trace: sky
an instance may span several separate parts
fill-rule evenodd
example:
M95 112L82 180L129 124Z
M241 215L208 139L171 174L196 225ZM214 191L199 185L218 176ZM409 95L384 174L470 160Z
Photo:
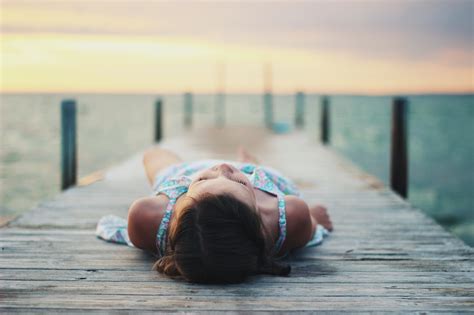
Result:
M364 1L358 0L258 2L252 1L176 1L168 2L121 0L41 1L1 0L1 75L1 92L82 92L105 93L180 93L186 90L198 93L211 93L220 88L229 93L260 93L264 88L264 68L272 68L271 89L277 93L291 93L298 90L316 93L398 94L403 93L474 93L473 71L474 57L474 1L452 0L408 0Z

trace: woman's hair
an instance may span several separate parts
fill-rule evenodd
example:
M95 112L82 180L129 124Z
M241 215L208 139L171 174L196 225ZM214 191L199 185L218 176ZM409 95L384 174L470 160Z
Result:
M194 199L183 208L170 228L165 255L156 262L154 269L171 277L181 277L191 282L202 283L238 283L244 281L248 275L263 273L283 276L288 275L291 269L289 265L277 263L271 255L270 247L265 238L265 231L259 214L251 207L228 194L218 195L208 194L198 199Z

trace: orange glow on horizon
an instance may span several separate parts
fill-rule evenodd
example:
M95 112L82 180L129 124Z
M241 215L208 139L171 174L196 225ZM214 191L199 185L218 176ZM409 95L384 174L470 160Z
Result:
M273 88L276 93L292 93L296 90L304 90L308 92L378 94L413 93L473 93L474 89L472 67L452 66L460 56L466 58L464 51L449 50L435 60L417 61L397 59L388 60L363 58L354 54L286 48L273 48L220 43L181 37L89 35L80 34L70 35L47 33L40 34L24 33L4 34L0 37L1 51L1 92L45 92L138 93L180 93L186 89L199 93L214 93L217 87L216 76L216 63L223 62L226 66L226 93L260 93L263 88L262 66L266 62L271 62L273 69Z

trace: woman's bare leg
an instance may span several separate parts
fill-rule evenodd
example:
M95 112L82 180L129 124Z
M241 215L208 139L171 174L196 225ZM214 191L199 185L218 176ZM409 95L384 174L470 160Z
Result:
M237 155L238 159L239 162L248 163L259 164L259 162L257 158L252 154L247 151L243 146L240 146L237 151Z
M143 158L143 162L146 174L150 185L153 185L156 175L160 171L168 166L182 162L182 159L172 152L168 150L158 147L154 147L145 151Z

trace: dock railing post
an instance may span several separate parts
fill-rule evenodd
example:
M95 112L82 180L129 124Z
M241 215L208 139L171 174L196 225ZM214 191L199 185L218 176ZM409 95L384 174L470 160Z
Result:
M264 121L265 125L268 129L272 129L273 125L273 100L272 93L270 92L265 92L264 95Z
M61 189L64 190L76 184L77 178L77 162L76 139L76 100L63 100L61 104Z
M398 193L402 198L407 198L408 194L408 161L407 138L407 115L408 103L405 98L395 97L392 102L392 116L391 139L391 152L390 177L391 189Z
M192 122L193 102L193 98L192 93L188 92L187 91L184 95L184 123L185 127L189 127L188 128L192 126Z
M324 145L328 145L330 141L330 106L329 99L327 96L323 96L321 100L321 141Z
M155 128L154 141L157 142L161 141L162 137L162 101L161 99L157 99L155 103Z
M297 128L301 128L304 126L304 122L305 102L305 94L302 92L297 92L295 96L295 125Z

